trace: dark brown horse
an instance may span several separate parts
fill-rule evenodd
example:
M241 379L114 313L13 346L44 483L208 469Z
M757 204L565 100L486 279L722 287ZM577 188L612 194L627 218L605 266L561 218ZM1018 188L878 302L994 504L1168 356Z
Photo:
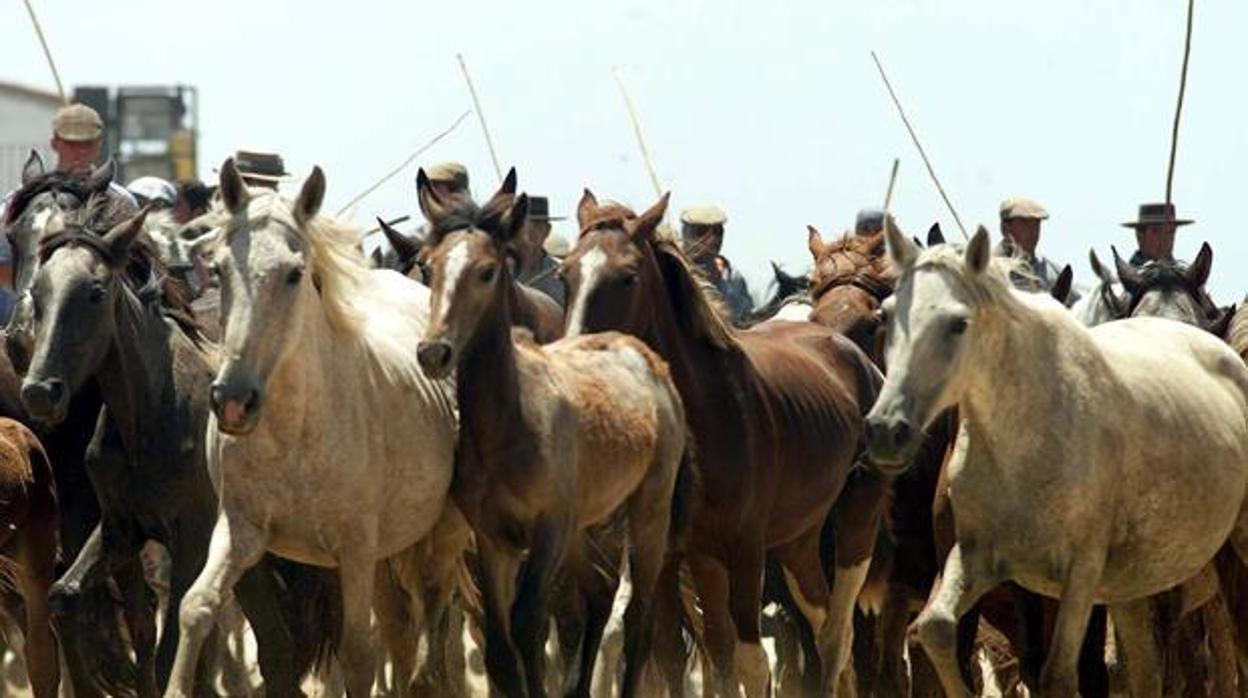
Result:
M451 495L477 533L486 624L486 661L492 685L507 696L544 695L542 650L554 577L563 564L569 543L588 527L609 520L616 511L626 511L633 593L625 617L623 696L636 695L642 662L649 654L650 605L668 546L677 481L685 455L684 411L665 364L638 340L615 334L579 337L539 347L522 331L514 331L511 310L515 292L509 259L527 213L528 198L501 191L482 207L441 200L425 182L420 189L422 210L443 236L428 258L434 288L430 322L418 352L420 366L428 377L442 379L454 370L461 431Z
M834 689L849 656L852 608L865 577L890 477L873 469L853 469L862 446L861 418L873 401L882 377L864 354L838 334L809 323L769 322L743 332L727 326L713 292L673 241L658 236L654 229L666 210L666 197L639 217L621 206L601 206L587 190L578 208L581 237L560 270L569 291L568 335L613 329L637 335L667 360L683 397L697 448L701 491L688 544L688 561L702 608L714 687L720 694L735 695L739 680L751 696L766 692L770 673L760 643L760 603L765 554L774 553L817 639L825 684ZM820 533L835 504L836 534L836 583L829 589L820 558Z
M55 486L50 461L36 436L18 421L0 417L0 589L5 611L22 627L25 643L25 662L33 694L37 698L55 698L59 683L58 650L52 630L48 602L48 591L55 578L58 553L57 538L58 518Z

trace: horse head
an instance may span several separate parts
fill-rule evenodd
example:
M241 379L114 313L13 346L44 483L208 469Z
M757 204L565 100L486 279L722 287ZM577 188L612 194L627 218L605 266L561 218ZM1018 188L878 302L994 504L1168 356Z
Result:
M1205 289L1212 262L1212 248L1204 242L1194 261L1189 265L1171 259L1152 261L1137 267L1123 260L1114 249L1115 266L1129 299L1127 316L1163 317L1210 330L1219 319L1219 311Z
M528 198L525 194L515 195L515 171L513 167L497 193L481 207L465 198L443 199L432 186L423 169L417 174L418 192L421 208L431 226L430 245L425 259L432 291L430 319L425 336L418 346L417 356L423 372L431 378L447 377L458 363L466 348L475 344L480 334L492 330L510 333L509 309L506 299L513 286L512 268L518 253L519 236L528 213Z

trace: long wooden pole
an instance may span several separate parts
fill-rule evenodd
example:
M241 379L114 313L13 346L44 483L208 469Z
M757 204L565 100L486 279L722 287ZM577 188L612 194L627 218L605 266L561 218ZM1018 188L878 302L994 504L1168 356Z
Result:
M886 213L890 210L891 203L893 195L899 167L899 158L895 158L891 170L890 176L883 207Z
M927 155L902 107L900 102L894 90L876 53L872 50L871 55L890 96L908 132L922 159L929 174L948 209L952 215L962 234L964 239L970 239L966 229L939 180Z
M640 123L633 103L622 79L618 66L612 68L613 75L625 103L634 132L637 141L654 190L657 198L662 196L663 190L643 135Z
M475 87L470 75L462 54L457 54L456 57L469 90L484 136L498 180L503 182L503 173L495 149Z
M40 23L34 10L30 0L23 0L37 35L46 59L54 78L60 98L64 105L69 103L61 78Z
M447 128L435 136L410 155L401 163L383 176L376 182L358 194L345 205L338 210L337 215L341 216L353 206L411 164L414 160L457 128L472 111L466 110Z
M1173 124L1170 152L1166 181L1165 194L1165 202L1168 208L1172 201L1172 185L1176 159L1178 138L1181 114L1183 106L1191 45L1194 8L1194 0L1189 0L1188 5L1185 44L1181 71L1180 84Z

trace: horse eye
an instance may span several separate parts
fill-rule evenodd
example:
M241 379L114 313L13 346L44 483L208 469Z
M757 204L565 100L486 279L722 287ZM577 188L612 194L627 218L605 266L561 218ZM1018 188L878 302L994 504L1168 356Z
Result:
M491 265L481 270L479 276L480 282L487 284L492 283L495 279L498 267Z
M969 323L967 319L963 318L956 318L950 322L949 331L951 334L956 336L961 335L968 329Z
M293 268L287 273L286 280L287 285L291 286L295 286L301 281L303 274L303 270L300 268Z

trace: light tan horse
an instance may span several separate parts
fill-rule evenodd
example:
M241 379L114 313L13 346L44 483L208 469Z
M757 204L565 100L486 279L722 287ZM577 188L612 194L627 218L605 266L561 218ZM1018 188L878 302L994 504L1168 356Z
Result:
M205 566L182 603L180 618L182 633L167 696L190 696L196 657L225 599L242 575L267 551L301 562L337 569L342 587L341 665L348 696L367 697L375 675L370 619L377 561L405 552L431 532L442 516L451 479L456 426L451 385L424 377L413 354L428 317L428 289L394 272L370 269L356 246L359 232L318 213L325 193L325 175L316 167L294 202L268 191L248 190L230 159L221 167L220 184L225 210L214 226L223 231L211 254L221 288L225 358L209 393L213 413L208 425L209 469L222 499Z
M887 236L889 255L902 273L888 321L888 378L867 422L871 456L885 462L901 462L919 444L924 426L945 408L960 407L964 429L949 469L949 493L956 519L957 540L946 561L941 584L917 622L918 635L950 696L970 696L956 661L957 619L985 593L1006 580L1060 601L1052 644L1041 675L1040 695L1069 697L1077 692L1076 663L1093 603L1107 603L1118 631L1132 695L1141 698L1161 695L1150 597L1197 576L1228 539L1242 559L1248 555L1248 513L1244 509L1248 474L1248 369L1232 350L1206 332L1168 320L1137 318L1087 329L1052 299L1012 291L1006 273L1007 262L992 260L988 232L981 227L962 254L946 244L924 251L891 230Z
M442 202L429 189L421 188L422 208L435 228L446 233L429 257L433 294L430 324L418 352L421 366L432 379L455 374L461 429L452 496L477 533L485 614L485 659L492 687L505 696L545 696L543 642L548 622L553 580L575 538L623 507L627 518L632 594L625 616L623 696L636 696L642 666L649 653L652 600L672 530L673 499L686 447L683 405L665 363L639 340L612 332L537 345L526 330L513 330L514 289L508 256L527 215L527 196L497 195L480 209L472 201Z

